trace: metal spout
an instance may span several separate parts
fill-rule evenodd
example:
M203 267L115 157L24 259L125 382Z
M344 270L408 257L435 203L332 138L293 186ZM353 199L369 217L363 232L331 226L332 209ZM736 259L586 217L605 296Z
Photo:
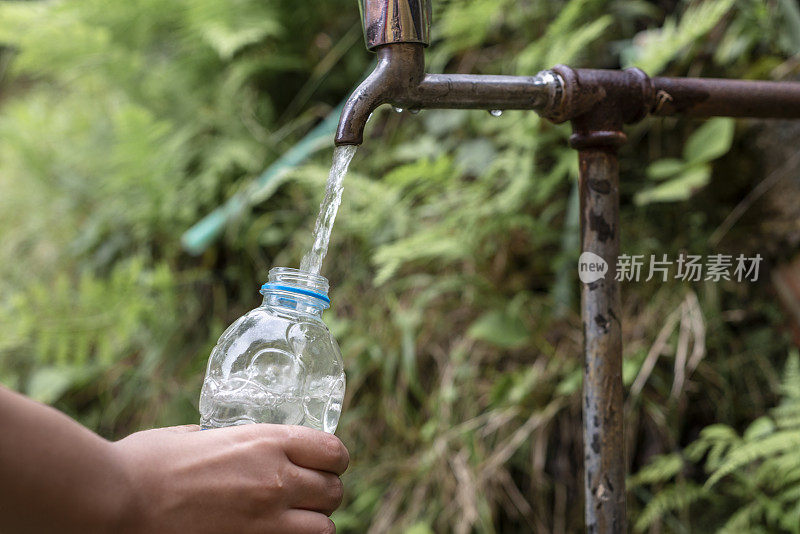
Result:
M424 73L424 45L417 43L394 43L377 47L378 63L373 72L353 93L344 106L335 139L336 145L360 145L363 141L364 127L371 113L382 104L391 104L399 108L410 109L432 109L536 110L542 112L558 105L562 91L561 79L552 71L543 71L533 77L480 75L445 75Z
M363 140L364 127L370 115L380 104L396 102L404 94L411 93L424 76L424 66L423 45L404 43L380 46L377 50L378 60L376 68L356 89L345 104L339 123L335 141L337 146L346 145L360 145Z
M373 50L382 45L396 43L419 43L427 46L430 42L431 10L430 0L359 0L359 5L366 44L368 50Z
M543 71L532 77L506 76L447 75L425 74L424 48L430 41L431 0L358 0L367 48L378 53L377 67L353 93L344 106L335 139L336 145L360 145L363 141L364 127L371 113L381 104L388 103L405 109L442 108L501 110L512 109L546 111L557 108L562 94L562 79L552 71Z

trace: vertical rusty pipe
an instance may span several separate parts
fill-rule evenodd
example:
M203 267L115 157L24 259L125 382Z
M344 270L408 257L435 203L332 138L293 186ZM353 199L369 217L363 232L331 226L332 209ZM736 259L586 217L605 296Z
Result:
M614 273L619 248L619 170L616 149L612 147L579 149L580 174L581 238L582 252L592 252L605 260L609 266L606 277L591 283L582 285L581 297L584 337L583 427L584 447L586 532L594 534L626 533L625 494L625 462L623 444L623 416L622 349L620 315L620 289Z
M591 534L622 534L627 532L626 517L625 458L623 432L623 396L620 286L616 279L616 265L620 247L619 182L618 148L627 139L621 130L625 115L615 101L609 99L591 111L572 120L574 134L570 137L570 145L579 151L580 224L582 253L593 253L608 264L605 276L593 282L582 284L581 307L584 337L583 420L586 531ZM631 76L640 76L634 71Z
M625 475L626 467L623 433L623 397L620 287L616 279L616 266L620 248L619 170L617 150L627 139L622 130L624 124L636 122L645 116L652 103L653 88L648 77L638 69L616 72L583 69L578 71L562 65L553 68L564 82L563 99L555 114L557 119L570 121L573 128L570 145L579 151L581 253L591 253L601 258L608 266L604 277L581 285L581 305L584 339L583 420L586 531L591 534L623 534L627 532Z

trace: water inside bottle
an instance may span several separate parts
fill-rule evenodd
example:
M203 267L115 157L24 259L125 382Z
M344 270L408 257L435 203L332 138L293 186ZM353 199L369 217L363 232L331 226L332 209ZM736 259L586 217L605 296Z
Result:
M253 423L268 423L306 426L331 433L335 432L341 412L346 380L341 354L337 343L321 319L322 309L327 307L327 279L294 269L277 268L270 271L270 281L262 290L264 301L261 306L247 313L225 331L212 351L200 399L201 427L214 428ZM293 292L295 288L315 296Z

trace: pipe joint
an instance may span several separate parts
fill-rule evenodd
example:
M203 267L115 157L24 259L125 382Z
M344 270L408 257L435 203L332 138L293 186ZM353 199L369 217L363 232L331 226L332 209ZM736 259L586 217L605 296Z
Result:
M586 115L591 115L594 122L604 122L604 129L619 129L622 125L638 122L648 115L654 104L655 92L652 80L642 70L635 68L622 71L591 69L574 69L565 65L557 65L553 70L563 79L563 95L557 108L548 111L546 118L558 123L579 119Z

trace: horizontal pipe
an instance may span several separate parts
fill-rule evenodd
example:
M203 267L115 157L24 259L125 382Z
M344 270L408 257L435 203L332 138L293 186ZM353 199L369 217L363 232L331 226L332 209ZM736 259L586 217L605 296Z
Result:
M426 74L419 86L408 94L396 97L393 103L406 108L423 108L525 110L541 109L547 104L554 90L555 77L548 71L539 75L527 77L519 76L444 74Z
M659 116L682 115L698 117L726 116L730 117L779 118L793 119L800 118L800 82L780 82L733 80L706 78L677 78L655 77L652 81L655 92L655 101L652 113Z
M764 118L800 118L800 83L686 78L650 78L640 69L615 70L575 69L560 65L532 76L504 76L424 73L424 46L417 43L398 43L377 47L378 62L374 71L354 92L344 106L335 141L337 145L357 145L362 143L364 127L369 116L382 103L410 109L439 109L534 110L555 122L579 119L597 106L605 110L601 115L620 118L624 123L638 122L649 113L662 116L683 115L698 117L722 116ZM607 126L614 130L622 126L611 123Z
M358 145L362 143L365 124L373 111L382 104L391 104L399 108L414 109L467 109L506 110L511 109L540 111L552 105L561 93L560 79L551 71L543 71L534 76L512 76L445 74L425 74L423 45L416 43L398 43L376 47L378 61L373 72L352 94L345 104L335 139L336 145Z

